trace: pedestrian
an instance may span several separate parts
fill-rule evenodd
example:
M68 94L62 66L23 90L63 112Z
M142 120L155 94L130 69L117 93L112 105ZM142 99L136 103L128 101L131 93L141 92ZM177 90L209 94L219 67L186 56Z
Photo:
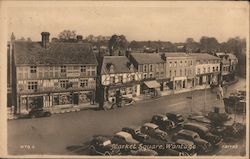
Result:
M223 97L224 95L222 86L220 84L219 89L219 94L220 100L224 98Z

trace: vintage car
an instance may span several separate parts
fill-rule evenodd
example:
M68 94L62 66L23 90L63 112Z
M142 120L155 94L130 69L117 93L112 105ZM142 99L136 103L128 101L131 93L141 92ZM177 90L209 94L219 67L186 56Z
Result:
M148 138L148 135L141 133L140 127L135 127L131 126L129 127L123 127L122 130L123 131L128 133L131 134L134 139L140 142L146 140L144 139Z
M169 120L173 121L175 124L175 125L180 126L182 126L184 122L184 119L182 115L177 113L166 113L166 117L167 116Z
M232 124L224 124L223 126L211 127L210 128L210 132L223 138L224 141L228 141L237 140L242 137L245 136L246 130L246 125L239 123L234 123Z
M126 132L122 131L117 133L116 133L112 139L113 144L114 143L121 144L139 144L139 142L137 140L133 139L132 135Z
M140 129L143 134L146 134L150 136L151 137L165 141L169 141L169 137L167 133L164 131L160 130L158 125L151 123L146 123L140 128L142 129Z
M212 148L210 143L205 140L200 138L199 134L193 131L182 129L184 130L181 130L176 133L172 136L172 140L175 141L177 141L179 139L183 139L188 140L194 142L194 143L197 147L197 153L201 154L211 152L211 148Z
M112 146L112 142L109 138L102 136L95 136L90 143L89 148L91 154L96 155L119 155L121 154L119 150L120 149L113 149Z
M175 142L175 147L174 149L184 153L186 153L190 156L192 156L197 155L197 151L196 146L194 143L194 142L188 140L182 139L177 139Z
M159 126L160 129L164 131L169 131L175 128L176 128L176 126L174 122L168 119L168 117L164 115L159 114L157 115L153 115L152 120L151 118L151 123L153 123Z
M48 117L52 115L51 112L43 110L42 108L38 109L30 109L32 110L28 113L28 117L33 118L44 117Z
M192 123L188 122L190 123L185 123L183 127L184 129L193 131L199 134L200 137L205 140L209 142L214 146L218 146L222 141L222 138L209 132L209 129L206 127L202 125L194 123Z
M135 150L131 150L128 154L128 155L139 156L158 156L158 153L155 151L150 149L146 149L140 148L142 149Z

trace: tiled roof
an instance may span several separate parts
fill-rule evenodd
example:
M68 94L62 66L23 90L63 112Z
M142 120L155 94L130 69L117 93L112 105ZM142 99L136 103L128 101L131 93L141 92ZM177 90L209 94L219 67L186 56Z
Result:
M101 73L102 74L109 74L109 68L112 64L114 68L113 70L114 72L112 73L123 73L132 72L129 69L129 65L133 63L130 63L130 62L126 56L104 56L102 64ZM137 71L135 67L134 66L134 71Z
M164 60L161 58L160 54L156 53L132 53L131 56L140 64L144 64L159 63L164 63Z
M219 60L220 58L216 56L206 53L191 53L189 54L197 59L202 59L200 60L205 59L215 59Z
M42 47L40 42L15 42L14 45L14 56L16 65L39 65L60 64L97 64L96 58L92 51L91 45L90 44L82 43L50 43L48 48L46 49Z

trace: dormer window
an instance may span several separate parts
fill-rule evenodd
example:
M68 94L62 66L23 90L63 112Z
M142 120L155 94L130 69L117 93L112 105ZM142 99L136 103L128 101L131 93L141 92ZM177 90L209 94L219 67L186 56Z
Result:
M106 66L109 72L112 73L114 72L114 68L113 64L109 63L108 62L107 66Z
M130 64L129 66L129 70L132 71L134 71L134 67L133 64Z

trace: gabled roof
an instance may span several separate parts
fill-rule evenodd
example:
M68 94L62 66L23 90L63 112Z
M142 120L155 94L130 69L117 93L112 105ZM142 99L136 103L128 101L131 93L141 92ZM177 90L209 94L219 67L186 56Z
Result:
M132 72L130 69L129 68L130 65L133 65L128 59L126 56L104 56L102 64L101 73L102 74L109 74L110 72L111 71L109 69L112 64L113 68L113 72L111 73L125 73ZM134 66L134 71L137 71L135 67Z
M26 42L14 42L14 57L16 65L48 65L53 64L51 65L62 64L97 64L96 58L92 51L92 48L90 44L82 43L56 43L54 42L49 44L48 48L46 49L42 47L40 42L30 42L24 41Z
M161 58L160 54L156 53L132 53L131 56L136 60L138 64L149 64L160 63L164 63L165 61Z
M237 58L234 54L230 53L227 55L229 55L229 59L233 60L237 60Z

